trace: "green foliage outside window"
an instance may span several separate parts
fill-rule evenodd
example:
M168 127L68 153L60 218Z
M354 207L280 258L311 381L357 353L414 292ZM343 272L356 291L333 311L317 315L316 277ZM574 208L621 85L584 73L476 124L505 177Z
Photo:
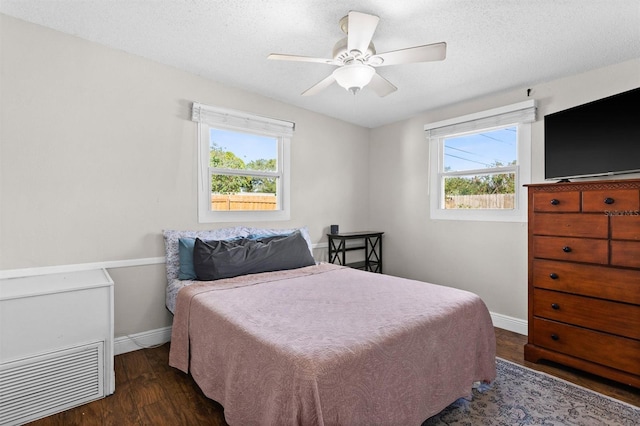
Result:
M498 173L496 174L480 175L465 177L450 177L445 179L445 196L464 195L497 194L515 194L515 173ZM502 167L502 163L496 162L492 167Z
M276 193L276 178L271 178L248 176L238 176L217 174L211 176L211 193L232 194L244 192L253 193ZM231 169L235 170L260 171L276 171L276 159L262 159L254 160L246 164L234 154L214 144L210 150L210 167Z

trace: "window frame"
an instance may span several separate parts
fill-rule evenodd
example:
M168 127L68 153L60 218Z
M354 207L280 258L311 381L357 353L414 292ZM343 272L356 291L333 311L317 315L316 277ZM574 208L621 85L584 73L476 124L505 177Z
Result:
M535 121L535 101L532 100L465 116L425 125L429 147L429 180L430 218L436 220L458 220L512 222L527 222L527 191L523 186L531 182L531 122ZM516 156L516 165L493 168L448 172L444 172L444 140L451 137L494 130L513 126L517 128ZM481 174L495 174L508 171L515 172L515 205L513 209L443 209L445 199L444 194L444 178L452 176L465 176Z
M276 221L285 221L290 219L290 145L294 127L293 123L254 115L233 110L214 107L194 103L192 120L198 122L198 223L243 222ZM270 172L209 167L210 152L210 128L225 130L277 138L277 172ZM276 195L278 208L274 210L238 211L216 211L211 209L211 177L212 173L232 175L277 177L278 185Z

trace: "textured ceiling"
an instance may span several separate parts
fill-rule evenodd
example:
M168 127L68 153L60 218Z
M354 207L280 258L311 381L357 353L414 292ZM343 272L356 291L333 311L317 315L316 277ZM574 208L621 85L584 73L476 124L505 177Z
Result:
M640 0L372 0L368 1L302 0L0 0L0 12L169 65L236 87L367 127L375 127L409 117L421 112L502 91L529 87L539 83L640 57ZM302 92L332 72L333 65L266 60L268 53L281 53L330 58L333 45L344 36L337 23L351 9L381 17L373 41L379 53L402 48L444 41L447 45L447 58L441 62L399 65L379 68L378 72L397 86L399 91L381 99L366 88L355 97L335 84L316 96L300 97Z

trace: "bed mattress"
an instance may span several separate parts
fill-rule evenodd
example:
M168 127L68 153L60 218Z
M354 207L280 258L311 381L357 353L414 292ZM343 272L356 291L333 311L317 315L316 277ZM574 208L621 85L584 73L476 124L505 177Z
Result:
M329 264L321 264L293 270L257 274L184 286L177 292L170 358L171 365L191 374L206 396L223 404L226 421L232 425L376 425L418 425L460 397L470 396L473 383L492 381L495 377L495 340L492 323L486 306L478 296L470 292L412 280L360 271Z

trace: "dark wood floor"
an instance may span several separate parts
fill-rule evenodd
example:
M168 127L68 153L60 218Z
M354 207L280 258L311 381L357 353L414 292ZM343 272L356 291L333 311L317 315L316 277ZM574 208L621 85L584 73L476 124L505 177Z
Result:
M222 406L205 397L190 376L168 366L169 343L157 348L140 350L120 355L115 357L116 391L114 395L40 420L29 424L35 426L108 425L225 425ZM547 364L535 364L524 361L523 348L527 338L518 334L496 328L497 356L525 366L552 374L566 380L640 407L640 390L560 366Z

